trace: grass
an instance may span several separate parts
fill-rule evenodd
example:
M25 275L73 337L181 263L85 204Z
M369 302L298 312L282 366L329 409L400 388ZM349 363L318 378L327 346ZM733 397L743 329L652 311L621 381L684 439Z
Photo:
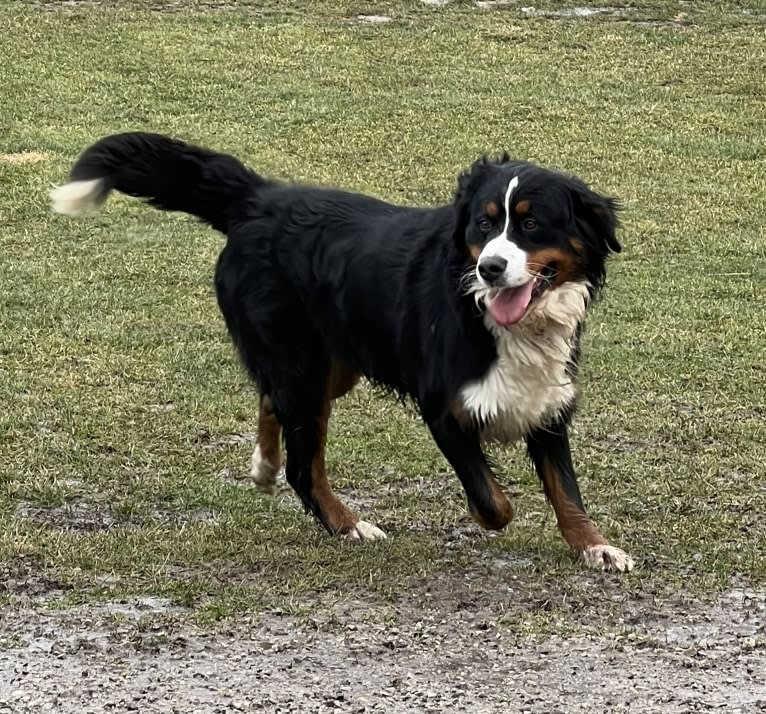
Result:
M759 585L766 579L765 358L766 93L762 76L764 17L758 1L679 4L659 1L594 3L625 10L585 19L524 15L515 5L482 11L465 1L434 9L417 2L263 3L35 3L10 0L0 7L0 29L10 61L0 66L5 101L0 108L0 285L0 446L0 571L16 585L6 585L8 603L32 582L80 601L146 593L166 595L208 617L273 606L301 611L308 604L357 597L396 606L429 592L486 601L523 630L573 609L620 611L603 600L655 602L685 593L707 597L739 577ZM168 133L232 153L268 175L338 185L410 204L449 202L457 174L479 154L503 150L575 173L624 201L623 253L611 266L609 290L591 318L586 341L583 398L572 440L586 502L603 531L637 557L638 571L628 579L605 578L571 562L534 476L519 449L496 450L516 497L517 521L502 535L480 533L465 512L460 487L413 413L363 388L337 406L329 453L333 484L393 537L381 544L361 545L329 539L302 514L292 493L266 499L236 478L245 472L255 426L254 391L238 368L215 304L210 278L222 238L183 216L160 214L119 196L89 220L69 221L48 212L46 190L63 179L77 153L103 134L137 128ZM356 20L362 14L388 14L393 21L373 26ZM574 2L536 4L549 11Z

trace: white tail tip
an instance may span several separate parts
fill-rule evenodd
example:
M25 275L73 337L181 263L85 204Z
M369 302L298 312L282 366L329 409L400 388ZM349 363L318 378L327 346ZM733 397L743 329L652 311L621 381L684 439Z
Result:
M50 195L53 211L65 215L74 216L99 208L106 198L107 194L103 188L103 179L97 179L73 181L51 190Z

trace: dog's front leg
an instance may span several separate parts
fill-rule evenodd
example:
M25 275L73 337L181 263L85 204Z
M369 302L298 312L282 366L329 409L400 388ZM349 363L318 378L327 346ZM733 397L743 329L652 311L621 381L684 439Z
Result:
M559 421L546 427L533 431L527 438L528 451L543 485L545 493L556 514L559 528L564 538L574 552L584 559L589 566L606 570L629 571L633 569L633 560L624 551L609 544L585 512L571 457L566 423Z
M475 520L483 527L487 529L499 530L505 527L513 517L513 509L508 499L495 479L481 448L479 432L471 425L463 426L453 415L449 414L427 422L436 443L455 470L467 496L469 509Z

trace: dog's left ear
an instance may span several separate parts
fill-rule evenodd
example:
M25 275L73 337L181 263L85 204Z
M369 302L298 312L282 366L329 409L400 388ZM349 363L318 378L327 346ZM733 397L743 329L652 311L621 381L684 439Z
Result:
M621 252L621 246L616 237L616 231L619 226L618 212L620 208L618 201L614 198L601 196L580 182L576 182L572 189L575 217L578 223L588 236L596 240L607 252L610 250L616 253Z

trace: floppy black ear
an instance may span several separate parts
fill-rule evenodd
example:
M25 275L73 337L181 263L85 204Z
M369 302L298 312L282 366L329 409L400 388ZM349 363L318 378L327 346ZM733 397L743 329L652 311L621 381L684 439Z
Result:
M455 222L455 230L453 236L453 241L459 252L464 252L466 248L466 233L470 219L470 204L481 176L487 169L487 159L483 157L471 165L469 169L459 176L454 200Z
M616 237L616 231L619 226L618 212L620 208L616 199L599 195L583 184L576 182L573 188L574 207L575 217L581 228L589 238L595 239L599 248L606 252L610 250L616 253L620 252L622 248Z

